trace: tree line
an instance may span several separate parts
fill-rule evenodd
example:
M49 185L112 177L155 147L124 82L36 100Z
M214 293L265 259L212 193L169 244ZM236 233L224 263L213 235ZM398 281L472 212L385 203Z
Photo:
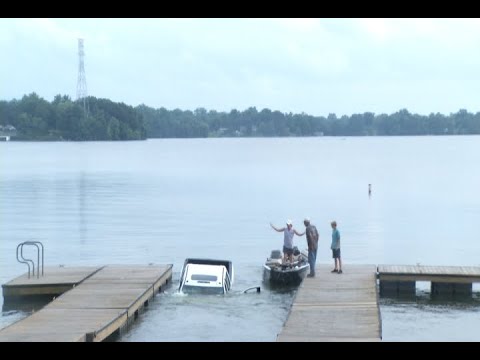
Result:
M304 113L299 114L285 113L268 109L258 111L255 107L251 107L241 112L234 109L228 113L200 108L193 111L184 111L177 109L170 111L164 108L156 109L142 105L136 108L143 116L147 130L147 137L152 138L185 137L232 137L236 136L247 137L310 136L379 136L402 135L445 135L480 134L480 112L473 114L462 109L447 116L439 113L432 113L426 116L411 113L404 109L392 114L376 114L369 112L338 117L332 113L326 117L309 115Z
M463 109L449 115L434 113L427 115L412 114L406 108L392 114L375 114L371 112L338 117L332 113L326 117L304 114L284 113L267 109L259 111L254 107L241 111L234 109L229 112L221 112L199 108L193 111L176 109L170 110L163 108L156 109L142 104L136 107L90 96L86 100L86 110L83 101L73 101L66 95L57 95L51 103L33 93L18 100L0 101L0 126L15 126L18 140L139 140L149 138L245 137L312 136L379 136L402 135L447 135L480 134L480 112L473 114Z
M106 99L98 99L94 97L87 97L85 102L88 106L84 107L83 100L73 101L67 96L56 95L53 101L49 102L40 97L35 93L23 96L21 100L0 101L0 125L9 125L15 127L16 131L15 140L69 140L76 141L99 140L137 140L146 139L146 131L141 114L131 106L121 103L116 103Z

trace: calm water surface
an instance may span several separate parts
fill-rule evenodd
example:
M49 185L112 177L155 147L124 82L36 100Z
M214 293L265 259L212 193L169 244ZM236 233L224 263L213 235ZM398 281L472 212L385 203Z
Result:
M347 271L349 264L480 265L480 168L477 164L480 151L480 137L385 137L233 139L176 139L135 142L37 143L0 143L0 280L2 284L27 270L14 259L17 243L28 240L40 240L46 245L46 265L83 265L173 263L173 286L159 296L120 341L273 341L284 324L295 290L279 292L262 285L262 263L271 250L281 248L283 235L270 230L269 221L280 227L289 217L298 229L303 230L302 218L309 216L320 232L318 263L330 263L330 220L337 220L342 236L342 256ZM432 301L428 293L428 285L420 283L416 300L381 299L381 307L384 341L480 341L480 303L477 286L472 300ZM181 265L186 257L225 258L233 261L235 268L234 290L226 296L183 296L176 293ZM4 310L0 319L0 329L30 313L28 307L21 310ZM262 286L262 293L243 294L243 290L252 286ZM306 247L305 238L294 238L301 249ZM368 183L372 185L372 197L368 196Z

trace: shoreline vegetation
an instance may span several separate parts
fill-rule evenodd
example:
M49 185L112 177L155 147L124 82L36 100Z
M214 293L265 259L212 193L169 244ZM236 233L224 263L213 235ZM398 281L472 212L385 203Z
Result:
M464 109L448 115L433 113L427 116L409 113L406 108L392 114L375 114L371 112L338 117L332 113L326 117L304 114L284 113L267 109L259 111L254 107L241 111L234 109L229 112L219 112L198 107L195 111L177 109L169 110L162 108L156 109L143 104L135 107L91 96L86 98L85 107L83 100L74 101L67 95L56 95L53 101L49 102L33 92L19 100L14 99L10 101L0 100L0 135L9 135L13 141L87 141L144 140L150 138L199 138L232 137L295 137L318 136L391 136L414 135L463 135L480 134L480 112L473 114Z

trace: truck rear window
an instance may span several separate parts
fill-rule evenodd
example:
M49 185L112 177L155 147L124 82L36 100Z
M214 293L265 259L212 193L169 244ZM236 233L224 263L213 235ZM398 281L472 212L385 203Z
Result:
M192 274L191 278L192 280L203 281L217 281L217 276L211 275L196 274Z

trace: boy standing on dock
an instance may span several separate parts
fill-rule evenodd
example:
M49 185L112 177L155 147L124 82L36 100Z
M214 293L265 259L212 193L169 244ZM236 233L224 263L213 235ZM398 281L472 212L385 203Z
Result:
M331 222L332 232L332 241L331 246L332 252L332 256L334 259L334 269L330 272L335 273L341 274L343 273L342 268L341 256L340 251L340 233L337 228L337 224L335 220Z

